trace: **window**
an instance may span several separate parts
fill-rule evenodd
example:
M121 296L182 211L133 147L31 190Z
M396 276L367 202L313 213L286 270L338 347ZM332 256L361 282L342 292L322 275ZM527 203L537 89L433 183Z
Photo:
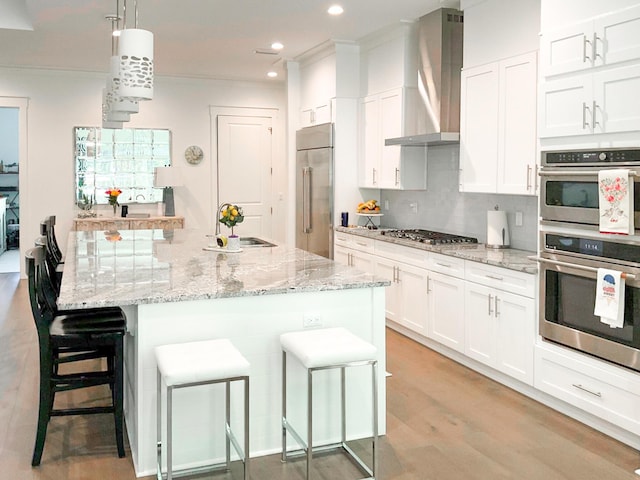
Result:
M74 131L75 153L75 188L76 202L82 201L83 198L92 199L94 204L108 204L105 191L110 188L118 188L123 191L119 199L120 203L154 203L162 200L162 188L153 188L154 167L171 166L171 135L169 130L161 129L108 129L96 127L76 127Z

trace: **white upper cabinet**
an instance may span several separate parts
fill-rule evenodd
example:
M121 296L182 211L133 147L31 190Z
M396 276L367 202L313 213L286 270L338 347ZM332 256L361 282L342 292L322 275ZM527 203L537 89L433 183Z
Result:
M460 190L466 192L499 193L529 195L536 195L536 158L537 56L535 51L462 71L461 117Z
M543 138L631 132L640 130L640 98L637 94L640 88L640 6L636 5L630 8L599 16L567 27L543 33L541 39L541 70L544 81L540 86L539 122L539 136Z
M547 77L562 74L581 71L600 66L608 66L640 58L640 5L549 32L544 32L541 37L541 67L543 76Z
M366 96L361 103L361 128L362 136L359 186L365 188L400 189L426 189L426 161L424 148L416 147L385 146L385 139L405 135L407 131L407 107L408 101L406 88L397 88L382 93Z

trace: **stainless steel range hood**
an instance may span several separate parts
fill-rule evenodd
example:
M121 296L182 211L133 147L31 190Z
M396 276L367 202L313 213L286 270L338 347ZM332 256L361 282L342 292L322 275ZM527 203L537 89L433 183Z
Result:
M460 120L460 74L462 65L463 13L455 9L443 8L421 17L418 22L418 78L419 114L417 129L418 134L405 137L386 139L384 145L403 145L410 146L451 144L459 142Z

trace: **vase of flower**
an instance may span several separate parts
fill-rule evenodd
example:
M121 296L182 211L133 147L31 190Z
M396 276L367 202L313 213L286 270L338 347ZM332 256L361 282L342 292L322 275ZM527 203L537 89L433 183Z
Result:
M231 235L228 237L227 250L240 250L240 238L234 234L234 226L244 221L244 217L242 208L236 205L228 204L224 204L220 212L220 218L217 220L231 229Z
M108 202L113 208L113 216L116 217L117 215L117 208L119 205L118 199L119 195L123 192L118 188L109 188L105 193L107 196Z

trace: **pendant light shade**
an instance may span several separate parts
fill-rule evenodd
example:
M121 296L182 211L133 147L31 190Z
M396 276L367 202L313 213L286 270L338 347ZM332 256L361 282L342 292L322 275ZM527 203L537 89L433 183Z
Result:
M125 28L121 32L118 42L119 72L120 83L119 88L120 97L134 101L152 100L154 91L153 70L154 51L153 46L153 33L149 31L135 28L130 30Z
M135 113L139 113L139 106L138 102L122 97L120 93L120 61L119 56L115 55L111 57L109 74L107 78L107 101L109 105L109 110L112 111Z
M107 88L103 88L102 112L102 116L103 122L126 122L130 121L130 114L127 112L123 112L115 111L111 110L112 95Z

